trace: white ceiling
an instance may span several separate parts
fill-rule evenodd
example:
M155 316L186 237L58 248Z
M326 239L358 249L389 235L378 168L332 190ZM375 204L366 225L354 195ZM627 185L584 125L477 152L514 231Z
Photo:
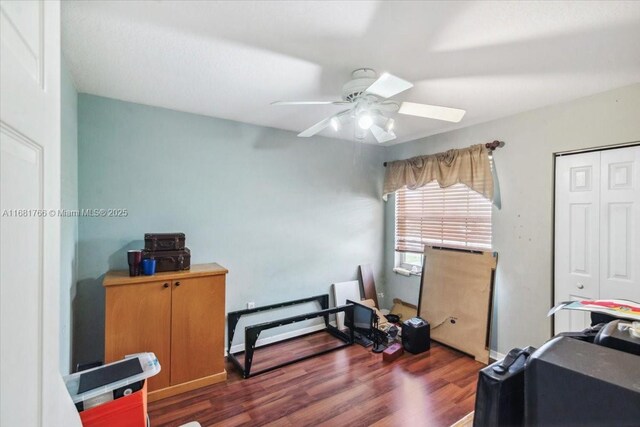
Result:
M640 81L640 2L399 2L339 1L327 2L291 1L189 2L185 1L78 1L62 3L62 49L79 92L299 132L342 108L331 106L270 106L274 100L339 100L342 87L354 68L369 67L413 81L416 86L395 98L468 110L461 123L454 124L428 119L395 115L398 143L600 92ZM353 131L343 130L338 136L329 128L320 135L353 139Z

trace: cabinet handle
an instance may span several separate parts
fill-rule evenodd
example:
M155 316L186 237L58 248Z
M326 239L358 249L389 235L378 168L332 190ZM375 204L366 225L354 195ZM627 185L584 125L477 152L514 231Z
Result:
M170 287L169 286L169 284L168 283L164 283L163 287L166 288Z
M175 284L176 288L178 286L180 286L180 282L176 282Z
M584 287L585 286L581 283L578 283L577 286L578 289L583 289Z

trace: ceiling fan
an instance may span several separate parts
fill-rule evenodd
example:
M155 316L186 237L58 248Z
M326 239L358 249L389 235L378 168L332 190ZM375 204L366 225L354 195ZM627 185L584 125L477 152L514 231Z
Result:
M396 112L403 114L458 123L463 117L466 110L408 102L400 103L387 99L413 87L412 83L385 72L379 78L375 70L368 68L361 68L352 72L352 79L342 87L342 101L276 101L271 105L342 105L348 108L324 119L298 134L299 137L310 137L330 126L337 132L344 122L356 120L355 137L360 140L364 139L369 131L380 144L395 139L394 126L394 119L387 116Z

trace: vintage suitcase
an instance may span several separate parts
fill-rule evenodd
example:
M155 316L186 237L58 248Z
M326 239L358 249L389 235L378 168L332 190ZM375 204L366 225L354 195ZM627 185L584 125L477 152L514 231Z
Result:
M478 379L473 426L478 427L512 427L524 425L524 416L525 412L524 403L525 398L524 393L525 386L524 381L524 367L529 355L536 350L532 347L527 347L522 350L518 348L512 349L505 358L480 370Z
M144 235L145 245L145 250L150 251L158 251L181 250L185 248L185 233L147 233Z
M143 250L142 259L156 259L156 272L187 270L190 269L190 260L191 256L189 248L185 248L180 250L154 251Z

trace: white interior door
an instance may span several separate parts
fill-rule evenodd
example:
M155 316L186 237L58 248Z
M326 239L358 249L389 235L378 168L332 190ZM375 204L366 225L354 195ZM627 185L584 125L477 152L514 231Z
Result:
M598 152L563 156L556 159L555 229L555 302L596 298L599 294L599 253L598 248L600 219L599 214L600 156ZM555 333L580 330L589 326L589 314L569 312L565 310L555 314Z
M640 247L640 146L605 151L601 152L601 164L602 176L600 188L601 210L600 283L600 297L612 297L640 302L640 282L639 277Z
M60 208L60 6L58 1L2 1L0 5L0 188L0 246L0 426L69 426L80 425L79 417L64 386L58 367L59 349L59 312L60 226L59 219L48 212Z
M589 299L628 299L640 303L640 286L638 262L640 258L640 145L587 153L567 155L556 159L555 240L555 303L563 301ZM560 311L555 318L555 332L578 331L590 325L590 315L586 312Z

